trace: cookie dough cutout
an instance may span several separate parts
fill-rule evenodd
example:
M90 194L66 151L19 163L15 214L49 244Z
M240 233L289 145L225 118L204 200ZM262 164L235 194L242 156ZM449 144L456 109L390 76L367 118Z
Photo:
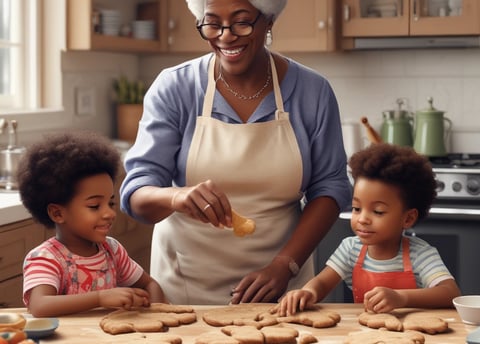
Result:
M268 326L270 327L265 327L260 330L264 337L264 343L269 344L295 344L297 343L296 339L300 333L296 329L288 327L272 327Z
M213 332L209 332L203 333L195 339L195 344L241 344L239 341L234 338L227 335L222 332L218 331L211 331Z
M317 343L318 341L316 337L311 334L307 333L304 333L299 335L298 344L308 344Z
M221 331L225 334L232 337L236 340L243 344L243 343L248 344L264 344L264 337L261 331L254 326L237 326L231 325L222 328Z
M404 330L413 330L426 333L433 335L439 333L445 333L448 329L448 323L442 319L428 314L416 313L410 313L404 318L403 325Z
M315 307L315 308L299 312L294 315L290 316L281 317L277 317L277 321L280 323L292 323L299 324L316 328L325 328L332 327L341 321L341 317L338 313L321 309L321 307Z
M252 234L255 230L256 226L255 222L251 219L246 218L238 213L232 209L232 225L234 234L239 237L242 237L248 234Z
M100 321L100 326L104 332L114 335L123 333L138 332L164 332L168 330L168 327L175 327L192 323L196 321L196 315L192 308L180 306L180 307L165 304L152 304L152 307L141 308L137 308L130 310L119 309L104 316Z
M231 325L246 326L253 326L259 329L265 326L271 326L278 323L275 316L270 313L271 305L258 303L246 303L231 305L225 307L215 308L208 311L203 314L203 320L211 326L220 327Z
M390 331L386 330L370 330L368 331L352 332L348 334L347 338L345 339L344 344L373 344L384 343L407 344L421 344L425 343L425 337L420 333L415 331L395 332Z
M377 313L364 312L359 315L358 320L360 324L368 327L373 329L377 329L384 328L390 331L402 331L403 327L402 322L395 316L391 314L385 313L381 313L377 314Z

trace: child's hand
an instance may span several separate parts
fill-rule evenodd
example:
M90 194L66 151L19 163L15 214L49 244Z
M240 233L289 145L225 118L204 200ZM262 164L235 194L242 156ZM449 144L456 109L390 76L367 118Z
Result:
M145 306L145 307L150 305L149 296L148 292L142 289L138 288L112 288L114 289L103 290L99 291L99 302L100 306L107 308L115 308L120 307L128 310L134 307L140 307Z
M365 310L370 311L377 313L386 313L398 308L404 307L406 303L405 297L397 291L390 288L382 287L375 287L369 291L365 293L364 298L364 302Z
M313 305L316 301L316 296L310 291L301 289L299 290L293 290L289 292L281 299L280 303L277 308L278 314L281 316L285 316L294 315L297 311L302 311L307 308Z

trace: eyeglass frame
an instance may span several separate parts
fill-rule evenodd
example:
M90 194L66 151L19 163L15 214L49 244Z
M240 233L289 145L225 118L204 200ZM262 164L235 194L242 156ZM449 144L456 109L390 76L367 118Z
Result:
M241 21L235 22L228 26L224 26L216 24L203 24L203 22L205 18L202 19L202 24L201 24L196 25L196 28L203 40L211 40L216 39L222 36L224 32L225 29L229 29L230 33L235 36L238 37L247 37L251 35L254 31L255 27L255 25L262 14L263 13L259 11L258 15L257 16L254 20L255 21L251 22ZM208 38L203 34L202 29L205 26L218 26L218 29L220 33L216 37ZM240 35L236 34L234 30L232 30L232 26L236 25L239 24L247 25L251 28L251 32L248 34L244 35Z

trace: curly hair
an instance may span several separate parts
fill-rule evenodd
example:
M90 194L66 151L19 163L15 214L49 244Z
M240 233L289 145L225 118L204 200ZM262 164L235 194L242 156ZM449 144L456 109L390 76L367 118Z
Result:
M65 205L74 197L77 183L86 177L106 173L115 181L120 164L120 154L107 138L95 133L86 131L73 132L49 135L43 140L31 145L19 163L17 174L20 196L23 204L31 214L34 219L48 228L53 228L55 224L50 218L47 211L47 205L53 203Z
M402 199L405 206L409 209L414 208L418 210L418 217L417 222L427 216L432 203L436 196L436 181L428 158L415 152L413 148L382 143L380 144L374 144L352 155L349 161L352 176L355 182L360 177L383 182L395 186L400 190Z

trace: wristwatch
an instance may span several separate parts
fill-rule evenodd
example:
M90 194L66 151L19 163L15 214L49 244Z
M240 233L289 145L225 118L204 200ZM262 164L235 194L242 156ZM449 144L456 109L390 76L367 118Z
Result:
M300 269L297 263L291 257L288 265L289 269L294 277L295 276L299 273L299 271Z
M277 256L277 258L283 258L288 259L288 267L293 276L296 276L299 272L300 269L298 265L293 258L292 258L288 256L284 256L280 255L281 256Z

